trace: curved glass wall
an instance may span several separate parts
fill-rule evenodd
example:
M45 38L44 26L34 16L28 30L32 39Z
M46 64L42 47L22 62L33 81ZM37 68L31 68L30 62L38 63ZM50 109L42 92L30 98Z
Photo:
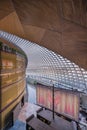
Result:
M15 44L21 48L26 54L28 59L28 63L26 73L27 76L28 74L29 78L31 78L39 82L44 83L48 83L50 85L54 84L54 86L62 88L75 90L80 91L86 93L87 93L87 71L86 71L82 68L79 67L79 66L67 59L62 57L61 55L57 54L52 51L49 50L34 43L24 39L20 38L19 37L8 33L3 31L0 31L0 37L14 44Z

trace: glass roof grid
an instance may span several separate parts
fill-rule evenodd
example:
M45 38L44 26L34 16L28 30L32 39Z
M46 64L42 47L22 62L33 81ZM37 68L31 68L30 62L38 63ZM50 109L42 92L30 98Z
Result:
M64 72L62 76L62 69L64 68L61 68L61 82L66 75L65 76ZM65 67L65 65L62 65L62 62L60 62L61 66ZM56 55L57 60L59 61L58 57ZM65 79L65 84L66 82L66 77ZM61 58L60 56L59 58ZM66 73L66 70L65 71ZM59 78L60 80L60 77Z
M80 67L81 75L83 76L79 77L83 80L84 88L85 89L87 90L86 81L84 77L83 71Z
M57 63L57 58L55 63L55 59L53 62L53 66L54 65L56 64L57 67L54 66L54 71L54 72L58 73L58 67L59 69L60 63L59 62ZM58 81L59 79L59 75L57 73L58 77L56 75L55 79L56 77ZM57 69L55 69L56 67ZM62 70L61 69L61 71L62 71ZM60 73L61 73L61 72L60 71Z
M82 87L82 84L85 85L83 84L87 85L87 75L86 77L87 72L86 74L81 70L85 70L81 68L79 70L79 66L74 63L71 62L65 58L61 57L63 56L58 55L53 52L48 50L48 49L40 47L41 46L34 44L36 43L29 42L29 43L28 47L26 43L28 43L28 41L20 38L14 35L16 37L15 38L14 43L18 45L19 46L21 45L22 48L26 53L28 56L28 60L29 60L31 52L32 52L32 49L33 48L37 47L38 49L36 50L42 49L38 52L41 52L42 54L41 57L38 57L37 59L38 62L38 58L39 58L40 62L41 62L40 64L47 66L47 70L46 69L44 66L43 69L41 72L43 72L42 77L44 74L45 73L46 73L46 78L47 77L50 77L56 79L58 76L58 79L61 79L61 82L63 78L64 80L64 84L68 82L67 81L71 80L70 81L70 84L73 85L74 88L76 85L76 84L80 84L80 85L76 87L78 88L80 86ZM2 34L2 38L3 37L10 41L11 41L11 38L13 35L9 35L8 33L4 33L0 31L0 38ZM28 51L27 47L28 48L29 47L29 52L30 50L31 51L30 53L25 51L27 51ZM39 72L38 75L40 75L40 72L38 69L37 72ZM12 39L12 43L14 38L14 36ZM47 72L48 69L49 73L47 73L46 72ZM43 51L44 51L43 54L41 51ZM83 82L84 77L85 79ZM31 46L33 47L31 49ZM32 74L36 75L33 73L32 73ZM33 45L29 45L31 44ZM32 63L34 63L33 61ZM74 82L74 86L73 84ZM21 41L21 44L20 43ZM45 56L42 56L43 55ZM87 89L87 86L86 87Z
M62 77L58 77L60 81L61 78L61 83L66 75L63 73L63 76L62 74L62 70L61 68L61 72L60 76ZM65 82L66 85L66 79L64 80ZM59 75L59 74L58 73L58 75Z

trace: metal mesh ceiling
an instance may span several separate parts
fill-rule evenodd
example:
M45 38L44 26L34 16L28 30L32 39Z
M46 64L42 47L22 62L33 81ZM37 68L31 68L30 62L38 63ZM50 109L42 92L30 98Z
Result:
M12 43L13 44L15 44L21 48L26 54L28 59L28 63L26 73L29 77L34 79L38 81L39 82L44 82L51 83L51 81L57 87L65 88L68 89L72 89L80 91L87 93L87 71L86 71L82 68L81 68L77 65L74 63L73 63L67 59L55 53L54 52L47 49L29 41L18 37L18 36L13 35L3 31L0 31L0 37Z

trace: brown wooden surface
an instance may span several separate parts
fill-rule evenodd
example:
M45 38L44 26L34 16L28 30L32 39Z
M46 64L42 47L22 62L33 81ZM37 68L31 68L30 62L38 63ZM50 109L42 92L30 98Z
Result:
M0 20L14 11L14 9L13 4L11 0L0 0Z
M87 0L62 0L62 4L63 14L64 18L71 21L84 26L87 27Z
M24 31L22 26L17 15L15 11L11 13L4 18L0 20L0 30L6 31L13 34L16 34L17 36L24 37Z
M53 128L44 123L40 120L37 118L36 117L32 118L29 122L26 123L34 129L37 130L53 130ZM54 130L57 130L57 128L54 128Z
M53 120L52 116L52 112L48 110L43 110L38 113L36 114L43 118L51 122Z
M38 44L43 46L65 57L79 65L87 70L87 0L7 0L1 0L0 3L0 29L17 35L21 37L37 43Z

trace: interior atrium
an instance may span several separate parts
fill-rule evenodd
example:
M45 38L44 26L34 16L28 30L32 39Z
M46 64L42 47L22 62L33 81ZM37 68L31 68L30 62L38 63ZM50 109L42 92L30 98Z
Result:
M0 3L0 130L64 130L87 130L87 1L85 0L7 0L1 0Z

